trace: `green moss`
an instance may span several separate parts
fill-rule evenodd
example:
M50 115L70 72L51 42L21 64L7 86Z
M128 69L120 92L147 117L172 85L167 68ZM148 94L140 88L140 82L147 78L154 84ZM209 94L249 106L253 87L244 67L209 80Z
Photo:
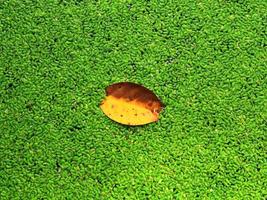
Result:
M61 0L37 1L0 1L0 170L0 199L124 199L197 199L262 199L266 198L266 144L266 76L266 22L267 4L259 0L228 1L224 0L182 1L118 1L111 3L107 1L65 1ZM140 127L127 127L114 123L104 116L98 106L104 95L104 87L117 81L130 81L142 84L154 91L167 106L159 122Z

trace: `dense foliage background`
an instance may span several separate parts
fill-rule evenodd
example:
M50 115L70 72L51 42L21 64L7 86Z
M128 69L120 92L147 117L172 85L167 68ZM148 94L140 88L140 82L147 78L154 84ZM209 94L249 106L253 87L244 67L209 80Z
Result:
M108 1L78 0L74 1L60 0L0 0L0 183L0 199L7 199L179 199L266 199L266 87L266 52L267 2L260 0L184 0L174 1L160 0L142 1L126 0ZM153 90L167 104L159 122L140 127L125 127L111 121L101 112L98 106L104 95L104 90L107 85L121 81L130 81L139 83Z

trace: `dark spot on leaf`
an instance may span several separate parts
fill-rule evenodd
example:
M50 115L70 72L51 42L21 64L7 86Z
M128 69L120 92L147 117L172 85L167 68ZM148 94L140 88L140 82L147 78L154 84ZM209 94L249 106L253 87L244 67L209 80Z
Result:
M160 111L160 109L155 109L154 111L157 113L161 112Z

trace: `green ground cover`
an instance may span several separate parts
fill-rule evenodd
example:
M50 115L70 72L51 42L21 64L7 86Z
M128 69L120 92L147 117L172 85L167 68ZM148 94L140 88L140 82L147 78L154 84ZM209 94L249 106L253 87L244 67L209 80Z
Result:
M0 0L0 199L179 199L266 199L266 172L266 96L267 80L266 52L267 2L262 0L210 0L144 1L124 0L112 1L16 0ZM98 106L104 95L104 87L118 81L130 81L142 84L155 92L166 105L159 122L140 127L125 127L111 121L101 112Z

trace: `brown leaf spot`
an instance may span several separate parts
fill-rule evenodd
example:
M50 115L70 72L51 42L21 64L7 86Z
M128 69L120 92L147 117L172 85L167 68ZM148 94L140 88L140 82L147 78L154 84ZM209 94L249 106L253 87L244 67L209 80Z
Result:
M150 108L153 104L153 102L149 102L148 105Z

